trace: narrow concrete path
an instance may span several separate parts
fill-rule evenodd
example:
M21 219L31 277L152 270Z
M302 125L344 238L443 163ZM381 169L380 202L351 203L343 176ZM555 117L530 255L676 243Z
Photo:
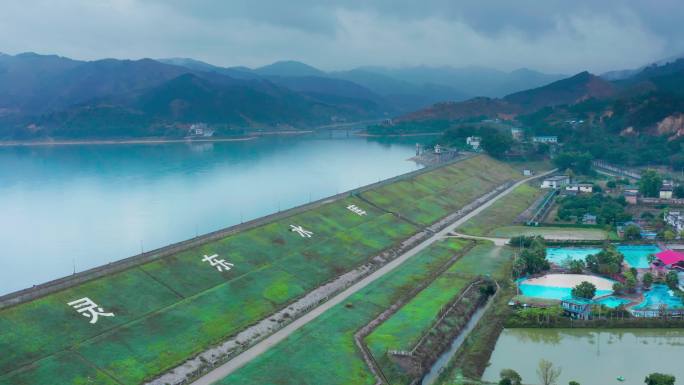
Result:
M379 278L390 272L410 258L446 236L459 226L480 213L497 201L511 192L516 188L527 181L547 175L555 171L553 170L548 172L521 180L472 211L398 257L332 298L256 344L222 365L218 367L192 383L194 385L209 385L222 379L246 364L325 312L343 301Z
M452 238L459 238L479 240L485 240L493 242L497 246L505 246L510 240L510 238L485 237L481 236L474 236L460 233L456 232L452 232L451 234L447 235L447 237Z

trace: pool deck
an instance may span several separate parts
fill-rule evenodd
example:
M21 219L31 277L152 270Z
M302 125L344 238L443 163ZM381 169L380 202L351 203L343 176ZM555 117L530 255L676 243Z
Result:
M548 274L543 276L529 279L524 282L527 285L549 286L554 287L574 287L584 281L590 282L595 285L597 290L612 290L613 284L614 282L605 278L590 275L578 274Z

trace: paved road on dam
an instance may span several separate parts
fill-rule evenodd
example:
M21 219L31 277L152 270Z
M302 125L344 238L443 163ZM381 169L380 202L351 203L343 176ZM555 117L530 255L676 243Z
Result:
M224 364L218 367L192 383L194 385L209 385L224 378L250 361L286 338L293 333L325 312L384 275L390 272L410 258L428 247L435 242L447 236L459 226L480 213L522 184L530 180L544 176L555 171L555 170L521 180L464 216L406 252L332 298L261 341Z

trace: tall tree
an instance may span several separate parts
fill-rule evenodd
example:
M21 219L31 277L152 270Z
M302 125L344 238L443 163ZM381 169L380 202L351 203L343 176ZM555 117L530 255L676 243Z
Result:
M596 286L591 283L586 281L582 281L581 283L576 286L572 289L571 293L573 297L587 299L591 299L595 296L596 292Z
M641 174L641 178L639 182L639 190L642 195L646 197L658 197L660 188L662 187L662 177L654 170L647 170Z
M556 368L551 362L543 359L539 361L537 370L537 374L540 381L541 385L556 385L562 371L560 367Z

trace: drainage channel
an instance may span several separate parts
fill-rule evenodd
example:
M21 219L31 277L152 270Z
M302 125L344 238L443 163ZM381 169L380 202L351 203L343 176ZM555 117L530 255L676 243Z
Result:
M488 307L485 305L477 309L465 326L461 333L454 338L449 349L440 356L430 369L429 373L426 373L421 382L421 385L432 385L436 380L454 355L458 350L468 335L477 324Z

